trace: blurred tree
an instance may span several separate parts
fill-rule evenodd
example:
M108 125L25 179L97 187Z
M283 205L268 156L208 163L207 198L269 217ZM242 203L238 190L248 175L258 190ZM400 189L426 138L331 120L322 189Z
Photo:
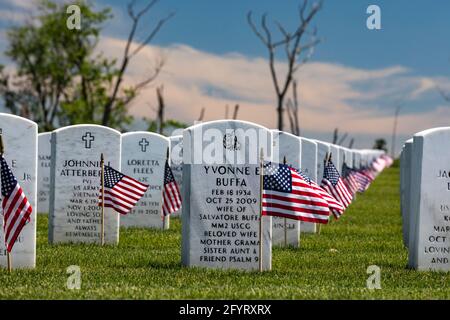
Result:
M385 139L381 138L377 139L376 139L374 143L373 149L383 150L387 152L387 144Z
M121 61L117 64L115 59L106 58L102 53L95 53L101 30L101 24L112 17L109 7L96 12L90 3L83 0L68 4L58 4L45 0L39 2L36 16L25 25L11 28L7 34L9 45L6 54L16 65L16 74L10 76L0 67L0 94L4 97L6 107L14 114L25 116L37 122L45 132L62 125L85 123L97 123L120 129L125 125L131 122L132 118L127 113L127 107L143 88L156 78L164 64L164 60L160 58L151 74L143 81L133 86L124 86L123 78L130 61L146 45L152 40L165 22L173 16L173 13L158 21L156 25L141 42L135 42L134 38L141 19L158 0L153 0L137 13L134 10L134 0L128 6L128 13L132 21L132 25ZM81 13L81 29L71 31L66 24L69 16L66 12L67 6L72 4L79 5Z

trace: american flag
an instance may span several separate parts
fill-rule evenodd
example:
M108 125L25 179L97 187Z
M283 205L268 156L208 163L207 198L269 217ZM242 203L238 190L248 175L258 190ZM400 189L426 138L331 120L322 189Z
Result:
M181 204L182 202L180 193L179 188L175 180L171 168L166 160L164 178L163 201L163 212L164 216L170 215L170 214L175 212L181 208Z
M142 183L134 179L123 174L109 166L104 165L104 206L112 208L119 213L124 215L128 214L143 196L148 189L148 185ZM102 206L102 199L100 194L100 201L99 205Z
M32 208L22 189L17 181L3 156L0 156L1 166L1 191L3 198L2 204L3 214L3 228L6 248L8 252L12 251L13 247L23 228L30 220L30 217L32 213Z
M385 160L383 158L379 157L377 158L371 163L371 167L374 171L377 174L381 172L385 168L386 164Z
M264 166L263 189L263 200L262 198L263 215L276 216L297 220L324 224L328 223L330 213L329 206L326 200L306 182L296 170L286 165L267 163Z
M352 196L341 178L339 173L330 159L327 164L325 164L323 177L321 185L326 191L343 205L345 210L349 206L352 200ZM332 211L336 218L338 218L344 213L333 210Z
M316 183L313 181L301 171L297 169L297 171L304 180L308 183L309 183L310 187L314 189L318 194L322 196L322 198L328 202L328 204L330 212L336 211L340 214L342 214L343 213L345 209L343 205L333 197L326 191Z
M389 156L385 154L384 153L381 157L385 162L385 167L390 167L393 163L393 159Z
M345 184L352 195L354 197L357 192L359 189L359 184L355 176L356 171L350 168L344 163L343 168L343 175L342 173L344 184Z
M356 171L354 175L355 176L355 180L358 182L359 186L358 192L362 193L366 191L374 179L373 173L372 175L369 169L363 169L362 170Z

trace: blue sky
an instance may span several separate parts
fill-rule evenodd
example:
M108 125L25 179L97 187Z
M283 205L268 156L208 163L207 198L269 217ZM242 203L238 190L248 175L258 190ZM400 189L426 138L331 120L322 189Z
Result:
M371 69L401 64L419 73L446 76L450 74L450 40L448 40L450 5L450 1L398 0L393 1L337 0L325 0L323 8L315 20L319 36L324 39L315 52L313 60L333 62L351 66ZM297 18L297 8L300 2L296 0L231 0L227 1L209 0L164 0L156 7L154 16L160 16L165 13L176 11L176 17L163 30L154 43L165 45L176 43L184 43L201 50L221 54L231 52L238 52L251 56L267 56L264 48L258 41L248 27L245 14L251 9L256 14L267 12L272 18L294 28ZM371 3L380 6L382 15L382 30L371 31L366 28L366 9ZM116 35L126 36L126 32L117 22L111 21L109 25ZM97 3L125 9L125 1L103 1Z
M375 137L382 137L390 142L394 109L398 102L402 104L397 147L415 132L434 126L447 125L450 114L450 107L437 92L436 84L450 92L450 1L400 0L391 1L339 0L325 0L323 8L313 22L322 41L317 47L310 63L299 71L301 110L301 118L306 136L329 140L335 126L357 139L357 147L370 147ZM143 74L144 66L161 51L170 58L164 73L158 81L165 84L169 115L190 123L195 120L201 107L206 107L206 121L223 117L224 106L239 103L241 107L240 118L272 127L276 125L273 92L265 60L266 50L247 25L246 14L251 9L256 17L267 11L270 19L278 21L291 30L297 21L299 0L227 0L161 0L145 18L138 35L142 35L159 18L173 11L177 14L162 30L148 49L129 69L127 81L132 82ZM99 49L114 57L120 57L130 24L126 11L126 1L112 0L93 1L98 8L108 6L113 8L114 18L105 24ZM22 16L33 12L33 4L26 0L0 0L0 52L6 48L5 29L9 26L22 23ZM130 111L135 115L149 117L155 116L147 105L154 105L154 91L150 88ZM366 29L367 7L376 3L381 9L381 30L374 31ZM14 66L0 53L0 63ZM137 0L138 7L147 1Z

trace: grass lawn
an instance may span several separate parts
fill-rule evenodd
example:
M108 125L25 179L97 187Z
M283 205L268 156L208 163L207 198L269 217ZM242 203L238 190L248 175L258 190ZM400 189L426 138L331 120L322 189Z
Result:
M406 269L407 252L402 243L401 221L399 209L399 168L391 168L384 171L365 194L359 196L341 219L323 227L320 235L302 235L300 250L275 248L273 252L273 270L265 273L182 268L180 264L181 225L179 220L173 219L170 231L145 230L139 229L121 230L119 246L71 245L50 246L47 242L47 218L41 214L38 219L37 269L16 271L11 276L4 270L0 270L0 299L208 299L450 299L450 273L419 272ZM79 265L83 277L81 290L70 290L66 288L67 277L66 268L71 265ZM367 269L371 264L381 267L381 290L366 290Z

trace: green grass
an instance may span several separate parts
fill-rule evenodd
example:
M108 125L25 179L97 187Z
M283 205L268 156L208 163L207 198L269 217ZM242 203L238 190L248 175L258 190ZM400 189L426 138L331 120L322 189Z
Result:
M399 168L390 168L381 174L367 192L360 196L341 219L323 227L320 235L302 235L300 249L286 248L273 248L273 271L263 273L183 268L180 264L181 225L179 220L173 219L171 231L133 229L120 231L120 245L102 247L91 245L64 245L50 246L47 242L47 217L40 215L38 219L37 269L14 271L11 275L0 269L0 298L5 299L224 299L450 299L450 273L420 272L406 269L407 252L402 243L398 187ZM67 277L66 268L71 265L79 265L82 273L82 290L66 290ZM367 269L371 264L381 267L381 290L366 290Z

